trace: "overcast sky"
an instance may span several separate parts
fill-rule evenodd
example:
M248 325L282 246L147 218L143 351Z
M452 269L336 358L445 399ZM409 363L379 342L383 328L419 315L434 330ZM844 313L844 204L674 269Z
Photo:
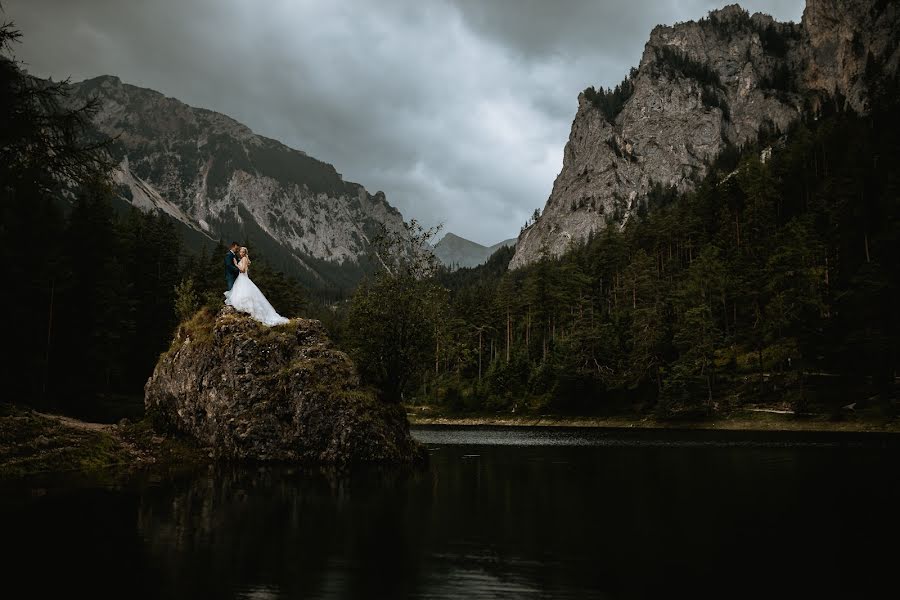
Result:
M15 52L33 74L77 81L103 74L117 75L125 82L154 89L192 105L227 113L256 131L334 165L345 179L363 184L370 192L382 189L408 220L412 217L487 245L515 235L535 207L543 207L559 169L580 91L589 85L614 86L639 59L652 26L699 18L724 3L697 0L0 0L7 19L15 21L25 36ZM800 21L804 0L752 0L741 4L752 12L766 12L781 20Z

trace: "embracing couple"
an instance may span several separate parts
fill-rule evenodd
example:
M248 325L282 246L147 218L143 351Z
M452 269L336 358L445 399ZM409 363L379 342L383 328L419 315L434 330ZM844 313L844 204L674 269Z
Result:
M270 326L286 323L290 320L278 314L260 290L249 278L249 268L251 263L247 247L240 247L236 242L232 242L225 257L225 277L228 290L225 294L225 303L232 306L237 310L247 313L257 320Z

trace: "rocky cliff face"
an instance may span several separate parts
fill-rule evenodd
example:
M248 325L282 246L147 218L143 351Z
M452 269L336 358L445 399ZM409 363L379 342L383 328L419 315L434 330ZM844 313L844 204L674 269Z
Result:
M830 95L837 93L857 112L866 112L873 92L872 81L882 77L896 75L900 62L900 4L894 0L807 0L802 22L805 43L801 50L803 65L801 76L804 89Z
M882 71L895 73L900 56L897 39L900 22L897 2L865 0L809 0L801 24L780 23L758 12L752 16L735 4L710 13L706 19L653 29L639 65L626 80L625 87L632 90L616 114L595 95L582 93L565 152L563 166L540 218L521 232L510 268L516 268L537 260L544 253L556 256L605 226L622 226L655 184L687 191L705 174L709 164L729 143L739 145L756 137L763 127L785 128L806 110L813 109L826 98L841 94L855 110L865 110L869 92L865 76L867 65L877 64Z
M124 84L117 77L103 76L72 85L74 99L98 98L101 106L93 121L101 133L116 138L111 150L121 167L116 175L122 197L143 210L163 212L209 238L242 241L247 237L282 268L320 278L324 277L322 266L357 268L361 258L367 255L369 241L383 223L390 231L403 231L403 218L381 192L371 195L359 184L344 181L334 167L275 141L255 134L250 129L225 115L190 106L154 91Z
M345 354L333 348L320 322L298 318L283 326L268 328L226 306L217 316L205 310L180 327L169 351L161 357L145 388L145 408L157 424L192 436L224 458L343 464L367 462L409 463L425 460L424 448L410 436L407 418L401 406L383 403L361 388L355 366Z

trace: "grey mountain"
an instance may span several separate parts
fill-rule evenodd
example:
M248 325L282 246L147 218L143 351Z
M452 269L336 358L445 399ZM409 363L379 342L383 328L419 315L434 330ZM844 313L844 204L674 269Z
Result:
M115 176L122 199L145 211L159 211L175 219L194 242L204 240L248 241L278 267L301 278L310 285L323 287L352 286L366 269L369 243L383 225L392 231L403 232L402 214L387 202L382 192L371 194L360 184L345 181L333 166L279 142L253 133L248 127L222 114L188 105L158 92L122 83L116 76L102 76L71 85L72 97L76 101L97 97L100 107L92 122L101 133L116 138L110 149L119 166Z
M516 238L509 239L490 246L485 246L448 232L435 246L433 250L436 257L445 265L453 269L457 268L474 267L484 263L500 248L506 246L515 246Z
M705 174L710 163L729 144L739 145L755 138L763 127L785 129L806 110L816 111L822 102L841 101L856 111L866 111L873 76L894 76L900 59L900 2L880 0L808 0L801 24L775 22L768 14L750 14L735 4L710 13L706 19L653 28L639 65L627 79L632 91L618 111L609 108L597 94L582 93L565 150L563 165L540 217L521 232L510 269L537 261L545 247L553 256L609 225L621 226L629 219L655 184L687 191Z

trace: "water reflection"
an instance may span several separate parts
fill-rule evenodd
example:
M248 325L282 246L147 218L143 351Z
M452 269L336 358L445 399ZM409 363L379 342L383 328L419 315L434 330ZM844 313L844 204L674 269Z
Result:
M793 446L781 439L667 433L648 437L578 431L530 432L419 430L417 434L430 443L431 465L423 471L370 468L347 472L276 467L212 467L160 478L73 486L58 482L41 495L21 494L4 496L4 540L18 551L9 564L14 583L24 583L31 596L87 591L91 596L142 597L335 598L588 597L644 595L660 584L675 585L726 578L734 582L808 578L810 573L837 583L854 578L845 565L865 565L868 573L888 573L896 554L877 550L896 539L898 526L893 516L900 494L896 471L897 443L884 438L817 437ZM37 558L55 577L27 579L22 574Z
M212 467L206 471L172 483L165 489L148 490L141 495L136 525L150 552L157 557L171 584L165 595L192 596L190 592L228 595L237 588L246 597L284 597L365 596L388 585L391 593L401 592L391 580L410 582L406 569L414 570L421 554L416 528L412 526L429 504L428 495L405 492L430 489L431 472L387 469L368 469L347 473L279 467ZM207 577L197 578L198 567Z

